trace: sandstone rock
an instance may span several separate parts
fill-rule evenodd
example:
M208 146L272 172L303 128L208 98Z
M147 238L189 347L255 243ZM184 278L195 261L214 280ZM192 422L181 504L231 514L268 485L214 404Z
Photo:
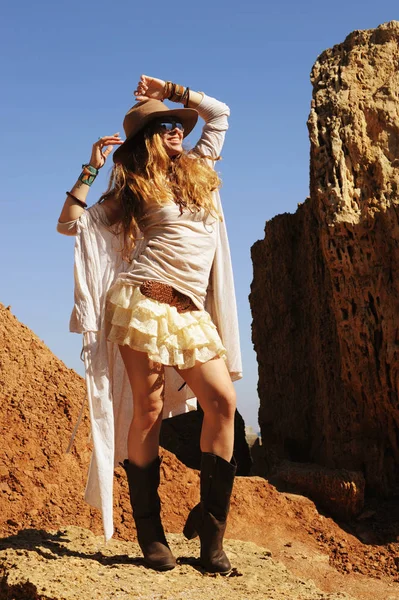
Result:
M317 60L312 71L313 97L308 124L311 144L310 163L310 196L298 209L295 215L281 215L266 224L265 238L252 247L254 275L250 298L253 320L253 340L259 363L260 424L267 472L282 459L362 472L369 492L380 495L391 494L399 482L399 280L397 276L399 267L399 74L399 22L393 21L373 30L352 32L344 42L324 52Z
M365 480L362 473L350 471L343 469L328 469L311 464L297 463L282 461L276 468L271 479L274 483L285 484L285 489L298 492L309 497L335 517L346 520L360 514L364 505Z

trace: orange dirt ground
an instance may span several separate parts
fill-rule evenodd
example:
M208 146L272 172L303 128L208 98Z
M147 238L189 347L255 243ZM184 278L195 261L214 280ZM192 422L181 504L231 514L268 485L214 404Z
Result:
M84 381L52 354L42 341L0 304L0 429L2 444L0 455L0 533L4 538L24 529L39 528L52 530L69 525L78 525L101 535L101 519L98 511L89 507L83 500L85 482L91 451L87 410L80 427L72 453L64 454L85 393ZM367 508L356 521L338 524L326 515L320 514L313 503L304 497L281 493L264 479L257 477L239 478L235 481L227 537L256 543L269 549L275 559L284 563L295 575L313 580L325 592L345 591L362 600L382 600L396 593L399 600L399 504L393 500L385 503L369 501ZM198 499L198 472L188 469L171 454L163 450L161 495L165 528L170 532L181 532L188 511ZM123 469L117 469L115 480L115 537L124 540L136 539Z

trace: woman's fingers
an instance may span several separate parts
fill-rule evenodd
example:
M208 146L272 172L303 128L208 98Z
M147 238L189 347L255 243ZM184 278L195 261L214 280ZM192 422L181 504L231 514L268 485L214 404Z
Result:
M109 155L113 150L114 146L123 144L123 141L120 137L119 132L118 132L110 136L103 136L98 139L93 145L91 157L90 162L91 165L98 169L104 166L106 160Z
M148 90L148 86L140 85L139 84L134 92L135 97L136 96L141 95L145 95Z
M124 141L120 139L122 138L105 138L101 141L99 141L94 145L101 149L102 148L111 144L114 145L121 145L123 142Z
M137 84L134 94L136 96L136 100L141 101L147 98L153 98L161 100L163 99L163 94L165 83L164 81L159 79L147 76L143 74Z
M104 158L107 158L109 155L113 150L113 146L108 146L104 151L103 149L103 154Z
M104 136L100 137L98 141L101 143L105 143L107 141L111 139L115 139L116 140L121 139L119 134L115 135L107 136Z
M143 90L148 88L148 85L151 79L144 75L141 75L140 79L137 84L136 89L137 90Z
M123 141L120 137L119 132L110 136L104 136L99 138L93 145L102 147L111 144L119 144L123 143Z

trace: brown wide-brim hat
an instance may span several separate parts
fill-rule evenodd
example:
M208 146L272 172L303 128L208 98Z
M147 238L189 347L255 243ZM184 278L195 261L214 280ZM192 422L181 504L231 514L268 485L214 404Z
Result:
M114 151L113 158L114 163L123 163L128 155L129 150L132 146L132 140L138 132L142 130L146 125L154 119L160 117L174 117L181 122L184 128L184 137L186 137L194 128L198 119L198 112L194 109L189 108L173 109L169 109L162 101L154 99L148 99L137 103L126 114L123 122L123 126L126 137L125 142Z

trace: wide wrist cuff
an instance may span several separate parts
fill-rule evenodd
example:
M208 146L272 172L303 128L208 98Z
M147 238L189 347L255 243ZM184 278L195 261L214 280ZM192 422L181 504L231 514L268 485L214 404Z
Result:
M82 167L83 170L78 179L83 183L89 186L91 186L95 179L98 174L99 170L89 164L83 164Z

